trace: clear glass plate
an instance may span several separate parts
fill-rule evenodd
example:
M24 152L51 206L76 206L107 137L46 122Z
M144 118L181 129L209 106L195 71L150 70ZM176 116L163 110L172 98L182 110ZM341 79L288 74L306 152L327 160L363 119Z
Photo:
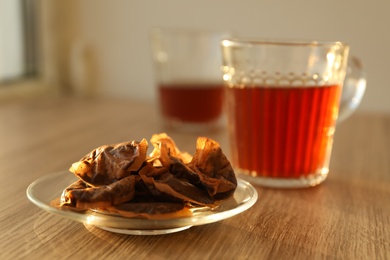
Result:
M72 220L81 222L88 226L94 226L107 231L118 233L136 235L155 235L172 233L184 230L194 226L207 224L219 221L236 215L250 208L257 201L258 195L255 188L248 182L237 178L238 183L237 188L232 198L223 201L220 206L214 209L206 208L202 207L194 209L192 217L183 217L168 219L152 219L128 218L116 215L90 210L82 212L73 211L69 209L56 207L51 204L53 200L60 197L63 190L69 185L77 180L77 177L67 171L63 171L42 177L30 184L26 191L28 199L43 210Z

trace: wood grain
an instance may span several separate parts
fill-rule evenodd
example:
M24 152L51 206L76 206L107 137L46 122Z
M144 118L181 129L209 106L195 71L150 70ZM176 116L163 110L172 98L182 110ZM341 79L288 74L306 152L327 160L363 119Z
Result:
M213 224L196 227L177 233L159 236L130 236L111 233L44 212L27 200L25 193L27 186L36 179L47 174L68 169L71 163L77 160L94 148L103 144L150 137L154 133L166 131L172 136L181 150L193 152L197 135L173 132L163 128L159 123L155 107L151 104L126 100L100 99L88 99L69 97L53 97L11 102L0 104L0 232L0 259L122 259L313 259L323 258L338 259L390 259L390 115L357 113L338 126L328 179L316 188L284 190L257 187L260 199L251 209L235 217ZM225 131L207 134L220 142L224 150L229 154Z

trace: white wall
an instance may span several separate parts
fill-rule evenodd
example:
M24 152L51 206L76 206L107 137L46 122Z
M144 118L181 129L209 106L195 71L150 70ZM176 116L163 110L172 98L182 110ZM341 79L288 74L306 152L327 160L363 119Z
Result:
M360 109L374 111L380 110L390 112L390 85L388 80L390 56L390 14L390 0L384 0L320 0L240 0L166 0L162 1L144 0L85 0L73 1L54 4L51 16L52 21L51 30L56 39L55 43L60 53L57 66L60 70L59 78L65 87L88 88L98 93L113 96L125 96L141 99L153 99L155 96L150 46L148 41L150 29L155 26L231 30L240 36L331 40L347 41L351 46L351 53L360 57L365 66L368 79L367 90Z

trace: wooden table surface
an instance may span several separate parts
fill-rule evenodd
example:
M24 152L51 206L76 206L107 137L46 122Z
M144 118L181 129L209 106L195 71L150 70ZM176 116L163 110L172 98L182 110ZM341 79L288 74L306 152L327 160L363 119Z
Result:
M92 149L101 145L150 137L154 133L166 131L159 123L155 107L151 104L125 100L60 97L52 97L10 102L0 104L0 259L201 259L311 259L315 258L346 259L390 259L390 115L357 113L338 126L328 180L316 188L284 190L256 187L260 198L254 206L241 214L217 223L194 227L183 231L166 235L148 236L127 235L112 233L95 228L88 229L81 223L45 212L30 202L26 196L26 187L36 179L51 173L68 169L71 163L78 160ZM168 132L181 150L193 152L197 135L172 132ZM207 134L221 143L222 148L229 154L225 131Z

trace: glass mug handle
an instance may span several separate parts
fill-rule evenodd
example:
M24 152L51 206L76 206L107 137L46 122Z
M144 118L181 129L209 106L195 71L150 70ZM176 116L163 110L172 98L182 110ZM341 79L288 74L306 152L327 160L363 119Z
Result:
M361 61L356 56L352 56L348 58L347 69L343 87L340 103L338 122L339 123L349 117L356 109L359 105L363 97L366 87L366 76Z

